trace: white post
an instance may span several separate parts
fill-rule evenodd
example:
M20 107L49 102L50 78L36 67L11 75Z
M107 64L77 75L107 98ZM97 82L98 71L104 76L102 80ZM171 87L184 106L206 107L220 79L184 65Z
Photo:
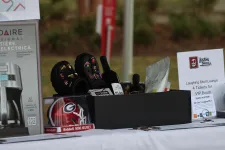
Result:
M133 27L134 7L134 0L125 0L125 7L124 24L124 33L123 56L123 81L125 82L130 80L130 77L133 73Z
M106 55L109 66L110 65L110 61L111 51L111 33L112 27L113 26L109 25L107 27L107 32L106 47Z

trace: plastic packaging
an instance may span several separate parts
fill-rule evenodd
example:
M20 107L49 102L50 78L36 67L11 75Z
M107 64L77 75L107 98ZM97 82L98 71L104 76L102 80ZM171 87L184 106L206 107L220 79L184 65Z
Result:
M170 66L170 58L168 57L165 58L159 61L154 64L151 65L146 68L146 72L145 89L145 93L160 92L164 92L167 87L169 74Z

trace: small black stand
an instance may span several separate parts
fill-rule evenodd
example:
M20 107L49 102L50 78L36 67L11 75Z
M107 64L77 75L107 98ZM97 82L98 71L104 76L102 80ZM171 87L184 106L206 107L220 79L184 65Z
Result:
M225 118L225 111L217 111L217 117L220 118Z
M108 129L131 128L143 126L153 126L170 125L190 123L192 122L191 113L191 91L177 91L173 91L158 93L148 93L142 94L124 95L102 96L97 96L93 97L93 96L88 97L89 109L91 115L92 121L95 125L95 129Z
M19 127L13 128L7 127L3 129L0 129L0 138L6 138L13 137L23 136L27 136L29 135L29 131L27 127ZM0 143L1 143L1 139L0 139Z

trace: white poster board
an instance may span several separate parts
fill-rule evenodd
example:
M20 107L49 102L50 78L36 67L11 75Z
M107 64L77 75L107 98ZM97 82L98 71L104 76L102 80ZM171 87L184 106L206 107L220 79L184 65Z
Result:
M0 0L0 22L3 21L14 21L31 20L39 20L40 18L39 0Z
M179 90L191 90L192 100L192 120L199 119L205 117L212 117L216 116L216 111L214 99L212 93L213 86L218 84L225 83L224 72L224 60L223 49L214 49L210 50L206 50L186 52L181 52L177 53L178 70L179 84Z

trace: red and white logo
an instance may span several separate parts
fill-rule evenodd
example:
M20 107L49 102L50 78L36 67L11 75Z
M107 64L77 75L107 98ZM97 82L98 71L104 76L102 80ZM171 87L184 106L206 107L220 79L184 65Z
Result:
M82 125L87 124L87 118L84 113L84 109L71 98L69 97L65 98L60 98L55 101L50 107L49 109L48 116L50 123L53 127L61 127L75 125Z
M189 61L190 69L195 69L199 67L198 61L198 57L196 56L194 57L189 57Z

